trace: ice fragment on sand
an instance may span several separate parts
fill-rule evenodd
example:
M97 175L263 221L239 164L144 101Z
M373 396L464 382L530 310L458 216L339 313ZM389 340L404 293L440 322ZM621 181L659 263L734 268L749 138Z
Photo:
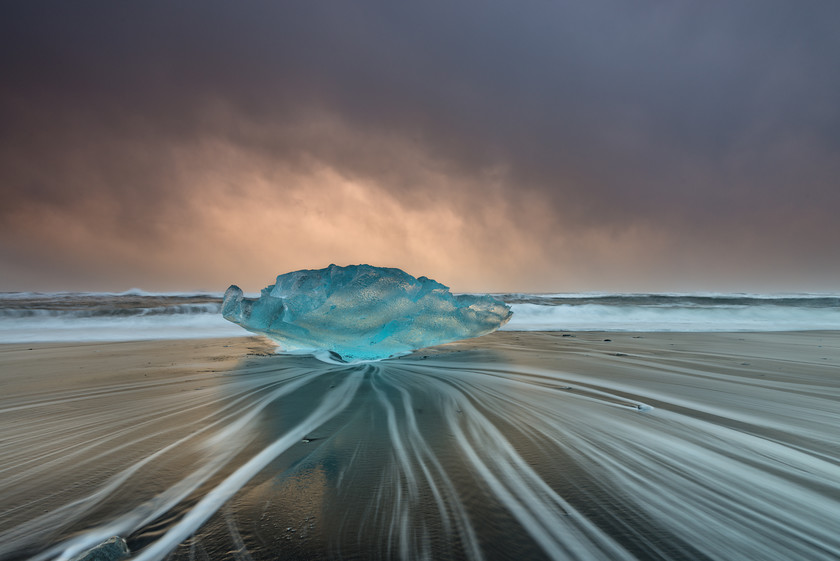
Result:
M492 297L483 295L453 295L446 286L425 277L416 278L399 269L362 265L342 267L331 265L325 269L295 271L278 276L275 284L263 289L259 299L245 298L240 288L234 285L226 290L222 312L224 317L250 331L270 337L286 352L332 352L347 360L368 360L385 358L429 346L487 334L504 325L512 315L510 307Z
M92 548L73 557L70 561L114 561L127 558L130 552L126 542L122 537L115 536Z

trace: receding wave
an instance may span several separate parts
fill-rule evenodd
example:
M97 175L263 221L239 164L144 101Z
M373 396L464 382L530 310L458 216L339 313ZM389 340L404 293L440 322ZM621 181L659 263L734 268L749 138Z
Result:
M249 356L230 371L215 366L224 356L207 357L198 372L156 364L166 375L129 367L116 378L79 374L74 382L60 367L47 386L30 379L0 393L0 418L6 427L0 447L0 558L67 559L115 535L125 536L136 560L239 559L382 559L729 560L733 559L833 561L840 557L840 476L836 369L837 339L763 335L737 341L739 355L722 354L690 352L686 338L677 348L636 339L634 356L607 354L601 337L578 338L575 348L561 349L570 340L549 334L491 334L483 347L456 346L445 352L365 365L328 365L307 357Z

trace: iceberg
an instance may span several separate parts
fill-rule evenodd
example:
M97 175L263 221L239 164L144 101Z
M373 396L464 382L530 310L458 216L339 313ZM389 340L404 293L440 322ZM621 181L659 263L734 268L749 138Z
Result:
M295 271L277 276L276 283L262 290L259 299L246 298L239 286L231 285L225 293L222 310L224 318L252 332L266 336L278 343L280 351L319 354L333 353L346 362L381 359L405 354L420 348L488 334L505 324L512 317L511 307L488 295L452 294L446 286L423 276L416 278L399 269L361 265L341 266L331 265L324 269Z

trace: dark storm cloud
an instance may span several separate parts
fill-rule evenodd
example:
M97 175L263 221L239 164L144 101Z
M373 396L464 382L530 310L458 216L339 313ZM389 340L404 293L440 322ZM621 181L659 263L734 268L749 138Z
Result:
M24 209L76 206L100 200L112 231L164 239L172 215L188 222L191 202L202 194L202 185L183 180L177 150L217 139L248 151L262 167L281 163L299 169L325 164L348 177L372 182L409 206L453 205L466 215L486 193L475 179L490 173L500 178L492 194L504 200L516 223L551 251L553 230L529 220L529 205L537 199L567 236L582 228L620 234L642 226L672 240L661 265L685 252L729 254L725 267L744 256L768 253L762 263L833 273L838 257L840 190L840 75L838 71L840 7L830 2L676 2L500 3L478 2L367 3L331 2L283 3L53 3L23 2L5 6L0 31L3 82L0 88L0 221ZM452 178L452 185L426 183L429 165ZM5 244L17 233L0 222Z

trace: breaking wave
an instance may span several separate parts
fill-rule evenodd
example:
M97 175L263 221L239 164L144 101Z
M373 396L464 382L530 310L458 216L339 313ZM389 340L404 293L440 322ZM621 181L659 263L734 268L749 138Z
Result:
M529 303L512 304L514 315L510 322L501 329L512 331L621 331L650 332L664 331L685 332L780 331L823 330L840 330L840 306L825 307L759 303L765 300L754 300L747 304L681 305L664 305L553 304L549 305Z

